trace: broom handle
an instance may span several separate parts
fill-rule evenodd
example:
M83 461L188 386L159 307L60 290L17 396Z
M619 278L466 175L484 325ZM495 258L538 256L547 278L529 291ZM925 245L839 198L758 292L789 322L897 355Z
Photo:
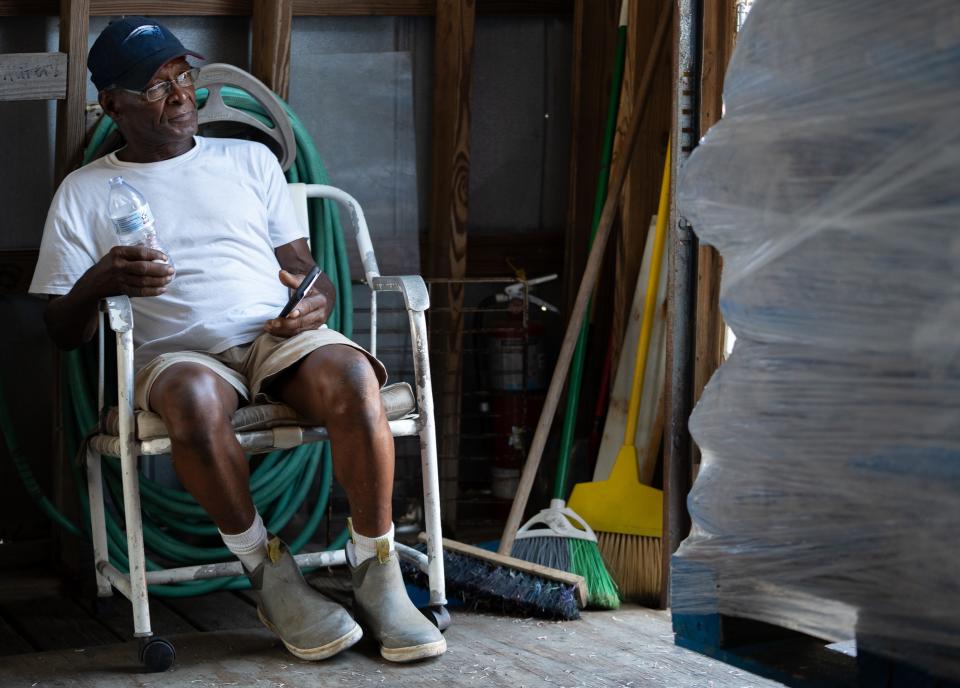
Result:
M636 356L628 407L625 433L623 446L634 446L641 400L650 345L652 329L658 296L662 262L665 244L670 187L671 159L671 147L668 143L665 157L654 242L652 252L639 342Z
M637 97L624 141L623 153L615 162L595 238L590 251L544 404L497 552L506 555L510 553L528 500L564 385L582 321L599 272L606 245L619 203L619 199L638 136L640 122L648 99L654 68L663 45L674 3L670 0L663 0L655 33L637 91Z

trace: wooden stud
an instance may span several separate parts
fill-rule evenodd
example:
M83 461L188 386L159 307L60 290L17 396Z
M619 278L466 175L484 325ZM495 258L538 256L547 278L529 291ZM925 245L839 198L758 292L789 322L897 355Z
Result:
M68 56L66 98L57 102L55 165L55 187L59 185L67 174L80 164L85 132L86 64L90 0L60 0L60 51ZM63 436L62 393L59 373L54 376L53 402L54 430L56 434L53 464L53 490L55 506L75 522L79 522L80 511L69 464L72 457L68 456ZM55 536L58 540L59 559L69 574L75 574L84 561L78 539L64 536L55 529ZM62 359L59 351L54 351L54 371L60 372Z
M586 261L588 239L591 233L597 178L599 172L604 123L613 68L611 58L616 43L620 0L574 0L573 43L571 62L571 138L567 214L563 274L564 304L566 314L572 309Z
M60 52L67 56L66 98L57 102L57 112L55 179L57 185L79 162L84 140L84 118L86 94L86 59L90 0L60 0Z
M698 249L697 299L695 331L696 335L693 392L695 404L700 397L707 382L722 362L725 327L719 306L722 260L718 252L712 246L700 245ZM704 135L709 128L719 120L722 114L722 96L724 76L735 43L737 22L736 0L704 0L702 66L700 78L700 136ZM693 470L695 476L700 462L699 450L694 443L693 458Z
M290 74L290 61L293 0L254 0L251 25L252 37L252 74L260 80L284 100L288 99Z
M429 228L425 273L433 277L457 280L466 277L467 220L470 152L469 143L475 15L475 0L437 0L435 30L431 220ZM432 292L435 311L431 317L431 346L436 364L433 369L437 403L438 452L442 518L449 532L455 532L458 491L458 476L463 316L463 285L454 281L441 285Z
M65 98L67 86L67 54L57 53L34 53L0 54L0 101L25 100L60 99Z
M611 334L612 370L616 370L632 304L634 289L639 272L651 217L656 213L667 140L670 129L670 92L671 84L669 55L664 54L656 66L649 105L640 124L639 141L631 161L621 203L621 225L617 234ZM630 3L626 59L614 150L614 161L620 153L624 133L629 125L629 117L638 76L643 69L649 43L652 38L659 4L648 0L623 0Z

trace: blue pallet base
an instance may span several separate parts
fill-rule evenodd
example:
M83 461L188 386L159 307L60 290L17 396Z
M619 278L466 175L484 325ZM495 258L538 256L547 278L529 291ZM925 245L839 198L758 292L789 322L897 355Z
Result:
M768 623L714 613L708 614L689 614L674 612L672 617L676 644L758 675L775 680L795 688L960 688L960 682L932 675L928 671L875 652L884 646L874 638L858 636L856 657L829 649L826 641ZM712 606L722 591L711 570L703 565L673 558L672 586L678 579L700 591L712 591L712 598L706 601ZM911 656L909 644L904 642L891 649L891 654Z
M673 620L676 644L744 670L796 688L854 688L858 686L856 659L827 648L824 641L768 624L716 614L701 615L675 614Z
M960 682L958 682L935 676L920 668L866 651L859 651L857 657L860 685L864 687L889 688L960 688Z

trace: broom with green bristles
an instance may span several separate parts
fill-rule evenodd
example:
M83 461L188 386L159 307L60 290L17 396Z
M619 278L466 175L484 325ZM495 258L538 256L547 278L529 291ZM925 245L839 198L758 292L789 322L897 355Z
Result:
M498 554L511 554L513 546L549 433L571 362L593 289L596 283L605 249L607 244L632 154L638 139L639 124L645 111L652 81L654 64L664 45L673 12L673 3L663 2L661 7L646 63L638 84L620 155L614 164L596 230L557 359L554 371L520 479L516 494L499 545ZM590 538L577 537L569 540L575 541L572 566L580 566L584 550L578 542L583 541L591 543L585 548L595 552L595 545ZM596 606L612 600L600 591L594 578L592 601ZM558 471L565 483L567 453L561 455L562 471ZM558 509L559 515L572 527L567 513ZM557 490L559 497L563 497L563 490Z
M620 600L615 583L608 572L598 547L597 537L583 519L565 505L569 459L572 449L590 319L583 318L572 361L553 497L548 508L542 510L518 529L511 553L515 557L583 576L586 580L589 606L612 609L619 607ZM622 0L613 76L608 105L600 172L597 182L590 245L594 242L607 193L626 49L627 23L629 0Z

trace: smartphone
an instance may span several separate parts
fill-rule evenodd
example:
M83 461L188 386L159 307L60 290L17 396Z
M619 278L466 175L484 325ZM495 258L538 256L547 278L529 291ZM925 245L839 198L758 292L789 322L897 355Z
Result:
M323 271L315 265L304 278L300 284L292 294L284 307L278 317L283 318L290 314L305 296Z

